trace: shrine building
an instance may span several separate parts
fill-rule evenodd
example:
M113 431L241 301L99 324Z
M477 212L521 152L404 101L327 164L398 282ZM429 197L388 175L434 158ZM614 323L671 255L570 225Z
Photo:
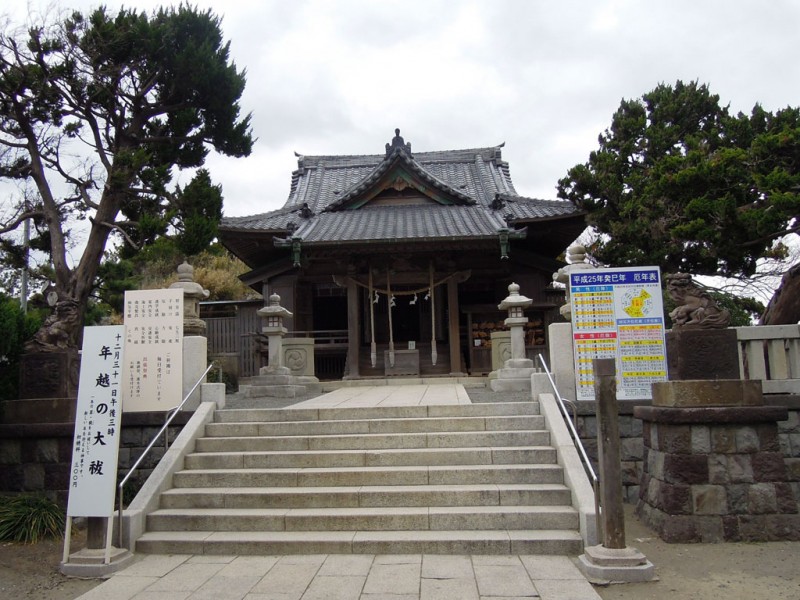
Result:
M552 274L562 265L557 259L585 228L584 215L569 202L528 198L517 194L501 152L503 145L474 149L414 152L398 131L381 155L299 156L297 169L293 172L289 196L283 208L254 216L223 218L219 228L221 243L252 269L241 279L267 298L276 292L293 316L284 323L294 337L314 337L317 372L323 378L362 378L392 375L481 375L491 371L491 333L503 329L504 314L496 305L508 295L508 285L514 281L533 302L527 313L526 346L529 357L547 352L547 324L560 319L558 312L564 293L552 287Z

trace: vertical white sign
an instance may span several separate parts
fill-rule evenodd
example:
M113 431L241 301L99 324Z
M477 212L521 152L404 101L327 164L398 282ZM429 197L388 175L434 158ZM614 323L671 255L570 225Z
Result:
M158 289L160 290L126 291L124 314L126 337L126 375L124 383L124 400L123 411L128 412L166 411L179 405L182 399L183 331L183 314L184 294L182 289Z
M570 275L570 288L573 328L573 346L576 369L577 400L594 400L594 379L591 361L596 358L614 358L616 362L618 399L648 399L652 398L651 383L666 380L667 376L663 307L660 271L658 267L630 267L578 271Z
M108 517L113 516L121 422L122 382L124 378L124 326L85 327L82 350L67 512L67 516Z

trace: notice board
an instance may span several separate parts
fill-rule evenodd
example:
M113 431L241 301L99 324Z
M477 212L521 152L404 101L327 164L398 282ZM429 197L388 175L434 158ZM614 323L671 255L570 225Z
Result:
M71 517L108 517L113 515L116 486L121 414L122 382L124 378L124 326L97 326L84 328L69 488L67 515Z
M588 269L569 274L577 400L594 400L594 379L591 361L596 358L614 358L616 362L617 382L617 399L652 399L651 383L667 380L666 348L664 334L665 329L660 270L657 266L620 268Z
M166 411L178 406L182 400L183 328L183 311L184 293L182 289L159 289L125 292L124 318L126 341L126 377L124 383L124 412Z

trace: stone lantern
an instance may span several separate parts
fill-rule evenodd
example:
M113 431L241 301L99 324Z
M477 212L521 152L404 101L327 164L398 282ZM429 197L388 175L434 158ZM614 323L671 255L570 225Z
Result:
M182 289L184 293L184 318L183 322L184 336L201 336L205 335L206 329L206 324L199 316L199 302L209 297L210 293L193 280L193 267L185 261L177 267L178 281L169 286L169 289Z
M508 310L508 316L503 323L510 328L511 335L511 359L506 361L505 367L512 368L533 368L533 361L526 358L524 326L528 322L528 318L524 315L524 310L532 305L532 300L519 293L520 285L513 283L508 286L509 295L498 306L499 310Z
M519 293L520 285L513 283L508 286L509 295L498 305L498 309L508 311L508 316L503 323L510 328L511 358L505 361L504 366L491 374L489 383L492 390L497 391L531 391L531 376L534 372L533 361L526 357L524 327L528 320L524 313L525 309L531 306L532 300Z
M291 370L283 365L282 337L288 332L283 323L285 318L293 317L293 313L280 305L280 295L273 293L269 298L269 304L256 312L266 322L261 331L268 337L268 366L263 370L263 374L289 374Z

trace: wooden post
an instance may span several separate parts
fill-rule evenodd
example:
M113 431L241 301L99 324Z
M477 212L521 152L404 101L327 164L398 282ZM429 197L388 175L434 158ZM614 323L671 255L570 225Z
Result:
M448 313L449 317L448 322L448 333L450 360L450 368L451 374L462 374L460 333L459 320L458 283L454 278L450 278L447 283Z
M620 442L618 420L618 407L616 395L615 359L594 359L593 363L596 410L598 433L598 456L601 493L602 518L604 534L603 546L610 549L626 549L622 488L620 454Z
M359 378L359 360L360 340L359 303L360 297L356 283L352 280L348 280L347 287L348 327L348 357L347 357L349 369L347 375L350 378Z

